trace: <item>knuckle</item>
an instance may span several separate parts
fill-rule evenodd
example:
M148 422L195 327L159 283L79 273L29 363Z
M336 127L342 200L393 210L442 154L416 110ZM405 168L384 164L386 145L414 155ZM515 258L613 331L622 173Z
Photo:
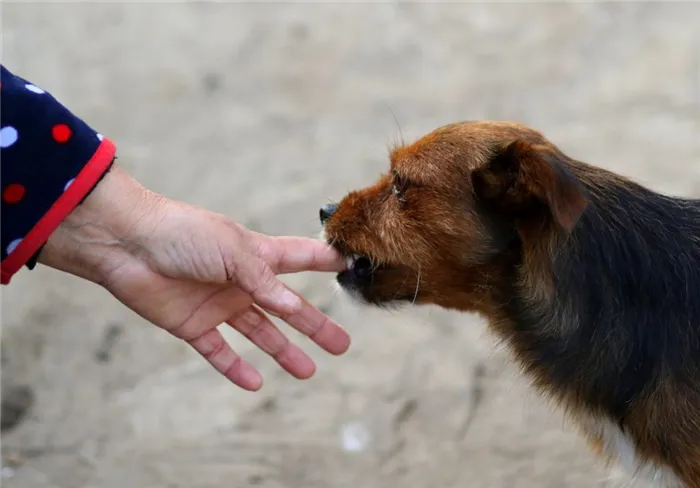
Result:
M277 359L280 355L285 354L289 344L289 339L277 329L266 317L259 313L251 312L250 316L246 316L247 330L245 336L273 358Z
M282 361L288 354L291 348L291 344L289 340L285 338L286 339L269 352L270 356L278 363Z
M251 338L260 333L260 328L264 323L264 319L258 313L254 311L250 311L245 314L244 318L246 330L244 333L245 337Z
M243 361L241 357L235 356L229 365L222 368L222 372L224 376L230 378L236 376L236 372L242 368L242 363Z
M204 352L203 355L207 360L211 362L215 360L224 350L226 346L225 339L221 336L217 334L208 346L209 350Z
M329 318L323 316L323 319L315 326L311 329L309 335L309 339L316 340L323 330L330 326L331 322Z

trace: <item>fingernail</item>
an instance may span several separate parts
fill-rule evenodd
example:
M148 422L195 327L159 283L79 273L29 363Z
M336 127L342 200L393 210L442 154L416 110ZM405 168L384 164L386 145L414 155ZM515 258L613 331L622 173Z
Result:
M301 309L302 303L301 299L294 293L289 290L285 289L280 295L280 304L290 309L290 311L296 311Z

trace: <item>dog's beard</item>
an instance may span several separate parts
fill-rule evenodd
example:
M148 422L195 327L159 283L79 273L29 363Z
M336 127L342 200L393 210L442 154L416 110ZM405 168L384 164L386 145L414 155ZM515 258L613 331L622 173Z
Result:
M335 278L333 281L335 293L341 296L347 297L352 303L365 306L370 306L370 305L358 289L352 288L343 287Z
M359 290L355 289L351 289L344 287L338 282L336 278L329 280L329 287L331 288L331 292L334 298L339 300L341 304L354 308L356 307L365 308L372 308L372 306L361 294Z

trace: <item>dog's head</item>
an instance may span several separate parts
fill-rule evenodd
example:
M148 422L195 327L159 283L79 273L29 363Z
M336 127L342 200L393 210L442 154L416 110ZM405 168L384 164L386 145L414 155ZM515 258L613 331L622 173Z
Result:
M320 216L327 241L348 257L348 269L338 275L337 280L344 289L365 302L382 305L398 302L430 303L453 308L476 308L482 293L488 293L489 283L497 269L496 263L504 257L517 241L521 248L555 235L566 235L575 225L586 204L581 185L568 167L568 158L536 131L519 124L503 122L467 122L441 127L412 144L395 148L390 155L390 171L369 187L349 193L338 203L322 207Z

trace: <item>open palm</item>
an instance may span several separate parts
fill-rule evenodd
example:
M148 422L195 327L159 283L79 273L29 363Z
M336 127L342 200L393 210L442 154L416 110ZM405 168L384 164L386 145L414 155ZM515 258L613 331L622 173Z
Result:
M309 270L320 271L339 271L344 269L343 261L334 250L318 240L295 237L272 237L252 232L220 215L176 202L166 201L161 209L139 224L139 239L131 243L129 252L118 260L102 284L117 298L141 316L186 342L206 358L220 372L243 389L256 390L262 386L262 378L256 370L231 349L217 327L225 323L234 328L271 356L286 370L297 378L308 378L316 371L313 361L297 346L291 343L269 318L266 312L278 317L309 337L322 348L333 354L341 354L347 350L350 341L346 332L320 311L283 284L275 275Z

